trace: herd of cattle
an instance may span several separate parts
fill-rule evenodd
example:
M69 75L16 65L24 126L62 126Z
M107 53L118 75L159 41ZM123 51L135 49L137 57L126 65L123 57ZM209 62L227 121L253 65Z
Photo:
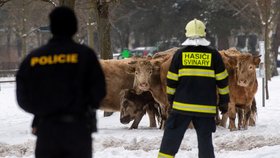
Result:
M150 121L150 127L157 127L157 120L160 128L164 127L164 123L171 108L168 101L166 91L166 77L173 55L178 48L173 48L156 54L151 58L131 58L119 60L112 59L110 60L100 60L105 75L107 86L107 95L101 104L100 109L109 112L120 112L120 122L127 125L130 121L134 121L129 129L136 129L143 116L147 113ZM239 129L247 129L249 125L255 125L256 117L256 103L254 97L257 91L257 87L256 68L259 64L260 60L260 56L254 56L249 53L241 53L235 49L231 48L231 49L220 51L222 57L229 75L230 102L229 103L228 113L224 114L221 120L218 112L216 117L217 123L225 127L229 117L229 128L231 131ZM238 117L238 128L236 128L235 121L237 115Z

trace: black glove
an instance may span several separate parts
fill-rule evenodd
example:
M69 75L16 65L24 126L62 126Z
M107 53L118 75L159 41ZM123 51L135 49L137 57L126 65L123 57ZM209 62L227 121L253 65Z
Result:
M170 105L170 107L172 107L174 98L174 95L168 95L168 101Z
M221 112L221 114L225 114L228 110L229 96L230 95L219 95L219 100L218 105L219 109Z
M218 105L219 107L220 112L221 110L221 114L225 114L228 110L228 104L223 103L219 103Z

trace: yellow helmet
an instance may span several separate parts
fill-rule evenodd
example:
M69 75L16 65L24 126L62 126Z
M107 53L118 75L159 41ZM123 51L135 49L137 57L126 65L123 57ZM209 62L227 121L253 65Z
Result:
M186 25L185 30L186 30L186 34L185 32L186 37L191 38L205 37L206 35L206 28L203 22L199 20L195 19L191 21Z

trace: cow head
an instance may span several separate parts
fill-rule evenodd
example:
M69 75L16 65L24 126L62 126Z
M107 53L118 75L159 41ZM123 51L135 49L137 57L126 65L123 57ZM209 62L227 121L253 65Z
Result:
M239 53L241 54L231 56L231 55L224 54L226 55L228 59L228 63L230 66L231 67L235 68L235 76L237 80L237 85L244 87L246 87L252 83L255 82L256 76L256 66L258 66L260 62L260 55L258 56L253 56L252 54L248 53Z
M120 122L124 124L128 124L130 121L134 120L137 116L144 115L148 106L147 104L143 104L141 101L141 99L142 95L137 95L135 90L133 89L124 89L126 90L122 90L120 95L121 95L120 99L121 97L120 113Z
M152 75L159 74L160 66L160 62L151 62L150 60L144 59L139 60L133 61L129 63L130 67L129 68L129 73L134 73L135 76L134 81L134 88L141 91L148 91L150 88Z

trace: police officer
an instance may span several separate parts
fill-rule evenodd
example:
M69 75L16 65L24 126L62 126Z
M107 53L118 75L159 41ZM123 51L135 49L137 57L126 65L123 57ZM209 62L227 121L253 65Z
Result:
M205 39L206 33L206 27L202 21L195 19L186 24L186 34L187 40L182 44L184 47L180 49L174 54L167 76L167 92L169 101L173 107L167 121L158 156L158 158L173 158L178 151L182 140L190 122L192 121L197 134L198 146L198 158L215 158L212 140L212 132L215 132L216 126L214 116L216 115L217 101L217 90L219 95L219 107L222 112L223 113L227 112L227 105L229 101L228 75L221 57L217 50L209 46L210 42Z
M77 20L74 11L66 7L61 6L54 9L49 15L50 21L50 29L53 36L47 44L31 52L22 62L16 76L17 87L16 88L18 105L26 111L35 115L33 124L37 129L36 133L37 139L35 153L36 158L92 158L92 141L91 134L94 130L96 124L95 117L95 109L99 109L99 104L106 94L106 86L103 72L94 51L86 46L74 42L72 38L77 31Z

